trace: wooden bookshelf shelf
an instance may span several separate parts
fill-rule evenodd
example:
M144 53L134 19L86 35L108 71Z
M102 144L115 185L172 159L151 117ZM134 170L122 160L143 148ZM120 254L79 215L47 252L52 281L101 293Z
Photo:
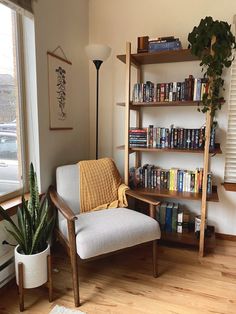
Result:
M197 57L191 54L190 50L186 49L179 49L181 50L164 51L158 52L154 52L150 53L150 52L145 53L131 54L131 63L136 66L151 64L166 63L178 62L195 61L199 60ZM117 58L123 62L126 63L126 55L118 55Z
M194 101L190 100L192 101L178 101L154 102L143 102L137 103L131 102L130 105L131 109L133 106L138 107L178 107L182 106L186 107L199 106L201 102L199 101Z
M144 108L151 107L178 107L182 106L187 107L199 106L201 103L201 101L173 101L169 102L165 101L167 102L141 102L137 103L133 102L130 102L130 109L137 110L141 107L146 107ZM125 102L119 102L115 104L118 106L126 107L125 106Z
M174 233L169 232L169 233L162 231L161 236L161 241L168 242L185 245L188 245L199 248L199 238L198 240L195 234L193 230L187 233ZM206 236L205 241L205 248L207 249L211 249L215 247L215 230L214 226L209 226L207 227L208 231L208 236Z
M133 147L129 148L130 153L141 151L139 152L153 152L172 153L186 153L193 154L191 153L199 154L203 154L205 150L201 149L187 149L169 148L164 148L146 147ZM214 149L210 149L209 152L214 155L217 154L222 154L222 151L219 143L216 143ZM124 150L124 145L120 146L118 146L117 149L122 150Z
M170 191L166 189L143 188L136 188L135 191L141 194L148 195L159 198L163 198L180 199L186 199L194 201L201 201L202 197L202 193L186 192ZM213 186L212 189L212 194L208 194L207 197L207 201L214 202L219 202L219 200L217 190L217 186Z

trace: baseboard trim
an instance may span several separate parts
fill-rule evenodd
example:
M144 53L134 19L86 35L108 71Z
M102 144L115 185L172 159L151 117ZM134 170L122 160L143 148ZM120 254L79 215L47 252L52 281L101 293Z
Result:
M219 239L223 240L236 241L236 235L225 234L221 233L215 233L216 238Z

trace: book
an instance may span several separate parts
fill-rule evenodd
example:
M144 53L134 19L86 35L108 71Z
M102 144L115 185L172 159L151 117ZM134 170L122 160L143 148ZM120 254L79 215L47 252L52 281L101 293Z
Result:
M160 102L164 102L165 98L165 85L166 84L162 83L160 85Z
M179 210L177 213L177 233L182 233L183 231L183 210Z
M179 204L175 204L177 203L173 204L172 211L172 232L177 232L177 219Z
M153 52L169 50L178 50L182 48L181 42L179 40L167 41L163 40L165 41L149 41L149 52Z
M173 203L168 203L166 207L166 211L165 224L165 231L168 232L172 232L172 213Z
M194 88L194 79L192 75L189 75L188 82L188 93L187 100L193 100Z
M190 215L189 211L186 210L186 208L183 212L183 217L182 228L182 232L184 233L189 232Z
M161 229L162 230L164 231L165 230L166 216L166 209L167 205L164 201L164 203L161 203L160 208L160 212L159 217L160 215L160 222L159 220Z

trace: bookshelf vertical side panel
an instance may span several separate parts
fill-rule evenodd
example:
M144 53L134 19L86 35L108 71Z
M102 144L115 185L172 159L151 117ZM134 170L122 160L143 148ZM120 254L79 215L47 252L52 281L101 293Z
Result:
M136 127L140 128L142 125L142 121L141 108L138 109L140 110L136 110ZM135 154L135 167L137 168L141 166L141 152L139 151L138 150ZM138 66L137 69L137 83L141 83L141 74L142 76L141 70L141 66Z
M204 163L203 168L204 166L203 177L202 193L201 214L201 221L200 234L199 253L200 257L203 257L204 255L205 234L205 223L207 208L207 178L209 167L209 149L210 141L211 121L211 112L209 109L206 114L206 129L205 138L204 159Z
M204 158L204 172L203 176L202 197L201 218L200 235L199 252L199 256L202 257L204 256L205 232L205 223L207 208L207 179L209 167L209 154L210 138L211 128L212 116L211 118L212 111L208 110L206 114L206 132L205 137ZM212 91L211 86L213 78L211 76L209 79L209 94L208 98L210 99L212 96ZM210 53L213 57L214 56L214 52L212 48L212 47L216 41L216 37L214 35L211 40L211 49Z
M129 106L130 102L130 91L131 71L131 43L127 41L126 46L126 79L125 94L126 92L125 99L125 142L124 163L124 181L127 186L129 183L129 138L130 118L130 110Z

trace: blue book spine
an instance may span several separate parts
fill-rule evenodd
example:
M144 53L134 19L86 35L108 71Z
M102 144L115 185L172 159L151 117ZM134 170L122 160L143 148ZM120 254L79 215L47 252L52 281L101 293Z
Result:
M178 190L179 192L183 192L183 171L178 171Z
M167 233L168 232L172 232L172 210L173 204L168 204L166 208L166 222L165 220L166 224L165 225Z
M149 51L155 51L172 50L176 50L181 49L181 42L179 41L174 41L172 42L149 42Z

